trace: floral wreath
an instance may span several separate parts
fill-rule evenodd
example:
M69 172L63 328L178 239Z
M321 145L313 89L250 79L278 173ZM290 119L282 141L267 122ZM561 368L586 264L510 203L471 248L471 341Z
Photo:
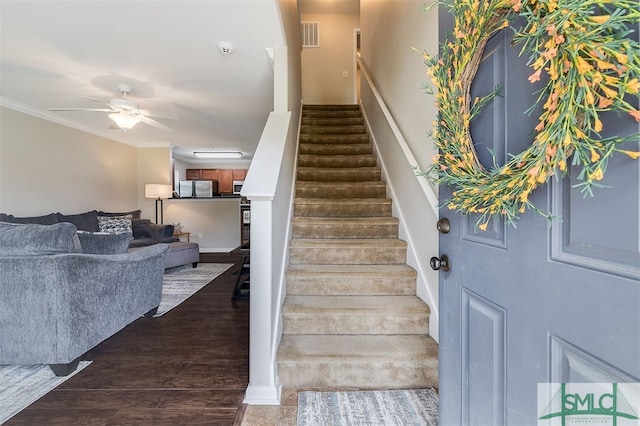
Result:
M451 41L441 44L439 57L422 54L437 91L435 96L439 114L431 135L440 153L436 155L429 171L423 174L437 183L454 186L452 198L445 203L449 209L479 215L476 225L484 231L492 217L502 215L511 226L528 208L550 219L550 213L544 213L529 200L529 195L558 171L566 175L571 156L573 165L579 167L578 186L584 194L593 195L592 190L604 176L609 158L616 152L624 153L634 159L640 158L640 152L621 149L620 144L636 139L637 134L601 138L600 134L604 127L599 116L606 111L625 112L640 122L640 111L631 103L640 91L640 44L628 36L640 20L639 0L445 0L444 4L454 16L454 25ZM471 99L470 89L489 38L519 17L525 20L523 27L516 31L515 42L522 45L522 51L530 52L529 65L534 71L527 79L532 83L541 80L544 73L548 78L533 107L542 103L542 110L532 144L524 151L511 157L502 167L495 164L489 171L480 163L469 130L470 123L499 92L500 88L485 96Z

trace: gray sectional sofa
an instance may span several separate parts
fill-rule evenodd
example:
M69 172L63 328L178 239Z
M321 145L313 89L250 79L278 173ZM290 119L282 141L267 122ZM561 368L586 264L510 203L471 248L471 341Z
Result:
M143 315L152 315L160 304L165 261L169 248L168 244L154 244L128 251L129 235L78 233L76 226L68 222L54 223L50 225L0 223L0 364L49 364L56 375L66 375L75 369L81 355Z
M126 212L109 212L93 210L84 213L74 214L51 213L46 215L30 217L16 217L10 214L0 213L0 222L49 225L66 222L74 224L79 232L94 233L102 231L117 233L129 233L128 246L132 251L142 247L162 243L169 243L169 251L166 258L165 268L170 268L190 264L195 268L199 261L199 244L191 242L181 242L178 238L173 236L174 226L169 224L163 225L152 224L149 219L141 219L141 211L137 210Z

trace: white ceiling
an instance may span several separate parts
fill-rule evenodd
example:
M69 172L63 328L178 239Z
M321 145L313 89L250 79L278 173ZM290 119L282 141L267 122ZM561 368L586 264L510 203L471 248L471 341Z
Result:
M269 113L273 108L273 72L267 50L284 44L275 0L128 0L70 0L0 0L0 104L135 146L175 146L174 153L187 159L192 151L206 147L221 150L240 150L251 158ZM179 120L156 119L172 128L171 132L160 130L141 123L128 132L109 129L111 121L104 112L51 112L52 107L101 107L81 97L86 96L107 101L119 95L118 86L122 82L134 88L129 97L144 109L174 112ZM231 43L234 51L229 55L220 54L217 44L222 41Z
M5 106L135 146L172 146L175 157L193 161L193 152L203 148L242 151L248 160L252 157L268 115L273 108L273 70L267 50L284 45L276 0L0 0L0 105ZM52 112L49 107L101 107L82 96L106 101L119 95L118 84L126 84L134 89L128 97L144 109L174 112L179 120L156 119L174 130L165 131L140 123L128 132L112 129L112 123L105 112ZM359 0L299 0L300 13L359 13ZM234 51L229 55L220 54L218 47L220 42L230 42Z

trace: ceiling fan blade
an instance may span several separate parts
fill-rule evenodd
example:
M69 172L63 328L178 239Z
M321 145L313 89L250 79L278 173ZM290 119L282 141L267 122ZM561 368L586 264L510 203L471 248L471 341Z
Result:
M116 109L108 102L98 99L90 97L83 96L82 98L87 100L99 103L108 107L111 111L115 111Z
M172 131L173 130L169 127L157 121L146 116L142 117L142 122L156 128L168 131Z
M159 111L149 110L143 109L139 109L140 112L144 115L148 117L152 117L166 119L174 120L178 119L177 115L175 113Z
M113 110L112 109L92 108L49 108L49 111L80 111L101 112L113 112Z

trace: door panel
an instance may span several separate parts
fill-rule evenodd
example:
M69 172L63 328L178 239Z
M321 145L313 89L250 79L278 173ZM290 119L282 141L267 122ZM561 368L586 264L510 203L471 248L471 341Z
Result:
M462 353L463 371L467 372L463 379L463 388L467 388L463 395L463 400L462 404L465 408L463 420L463 424L492 425L503 425L506 417L505 409L506 405L506 367L505 363L506 343L506 311L502 308L483 298L463 288L462 295Z
M533 212L524 213L515 227L507 227L502 219L495 219L484 232L474 228L477 216L456 214L443 207L439 215L450 219L451 231L440 236L440 254L449 256L451 270L440 273L440 422L444 425L489 424L529 425L537 423L537 383L558 382L640 382L640 163L622 154L613 157L602 182L608 188L595 188L595 197L584 197L576 187L575 171L540 188L531 194L530 200L543 211L550 211L559 218L551 222ZM510 154L517 154L530 145L539 112L524 113L534 102L539 85L531 85L526 78L530 73L525 58L519 58L520 46L511 46L512 32L505 30L491 38L472 88L472 97L489 93L498 85L503 85L501 93L473 123L471 131L480 160L488 168L493 164L491 149L500 165ZM631 116L613 114L603 120L605 130L613 134L625 135L638 130L638 124ZM451 28L451 16L442 10L439 29L442 39ZM451 187L440 187L442 201L451 197ZM638 150L638 141L633 141L623 149Z

